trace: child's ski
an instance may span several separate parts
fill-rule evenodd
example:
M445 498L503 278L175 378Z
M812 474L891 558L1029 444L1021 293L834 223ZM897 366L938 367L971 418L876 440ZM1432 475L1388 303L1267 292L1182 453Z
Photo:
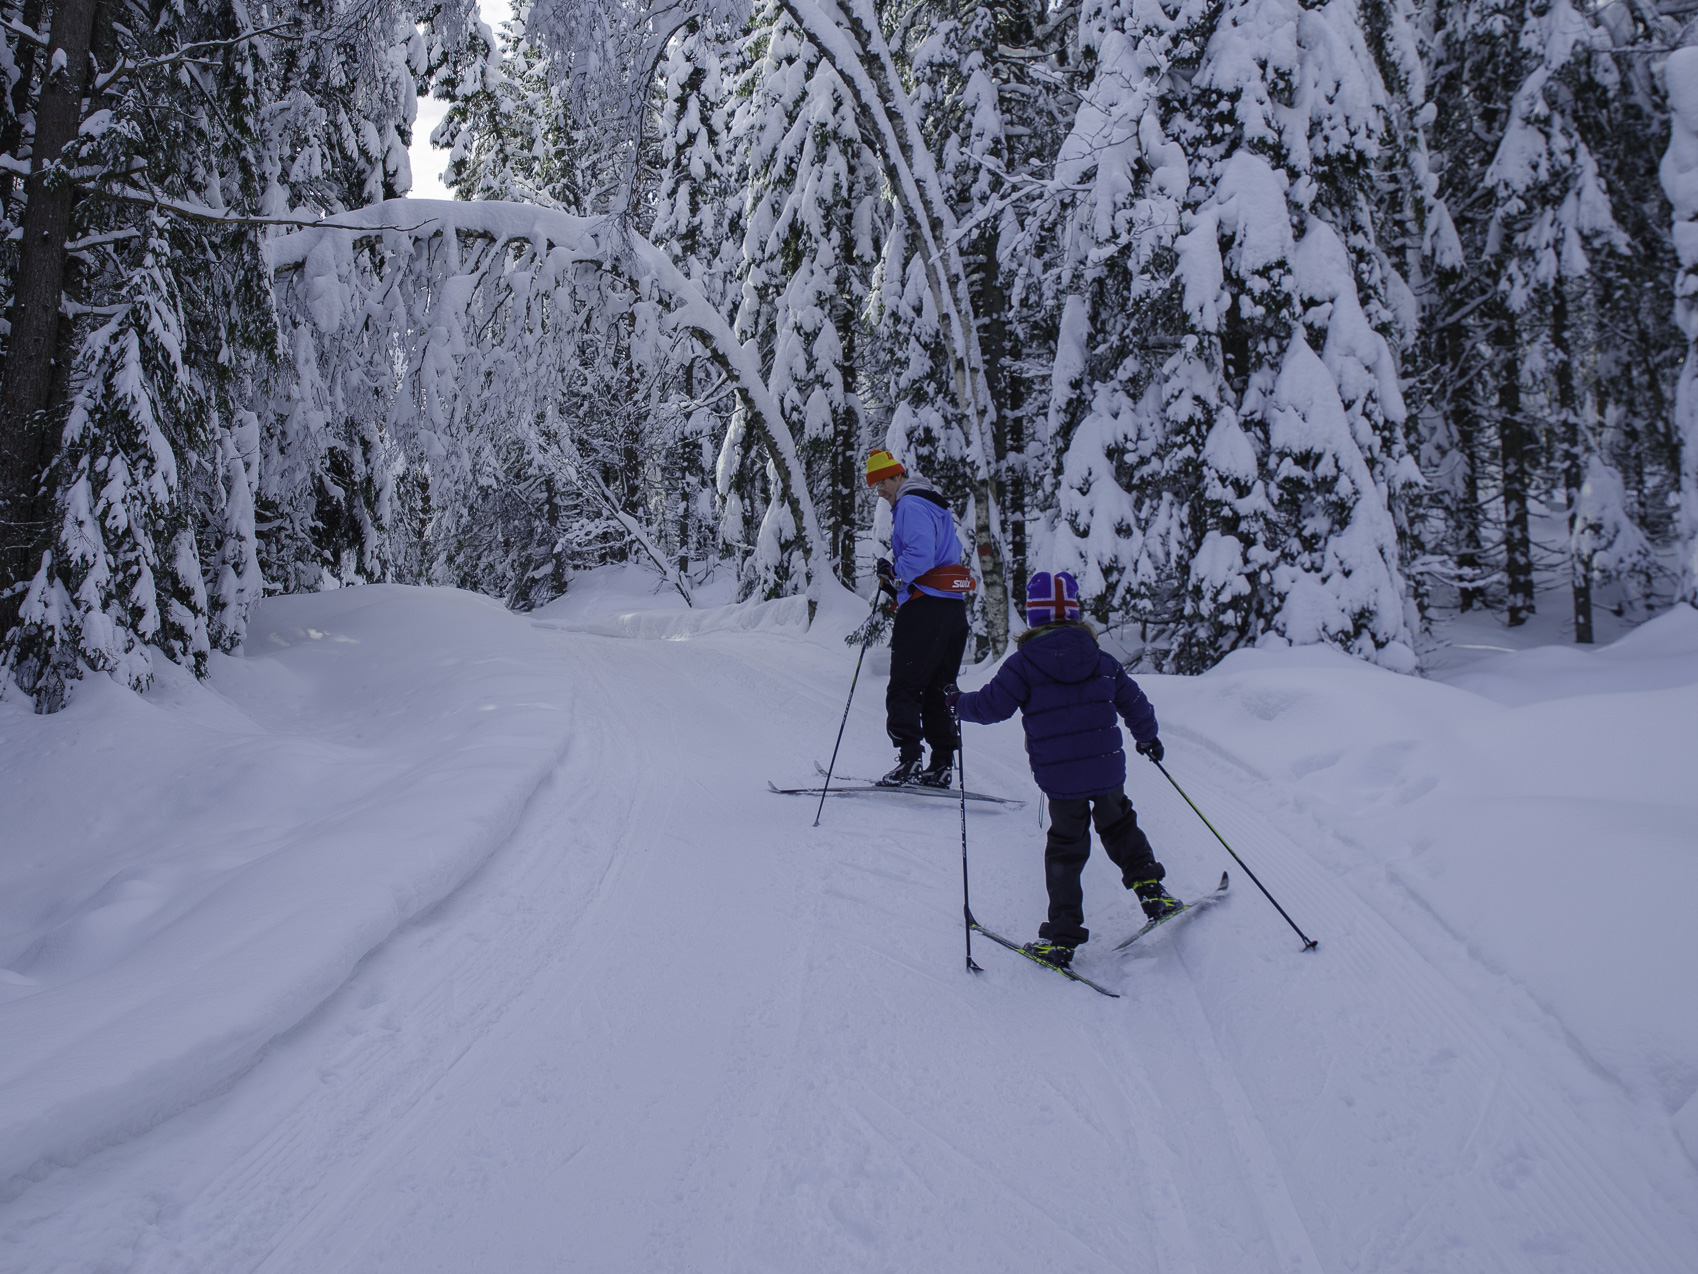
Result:
M1223 872L1220 882L1214 891L1185 904L1177 910L1161 918L1149 921L1129 937L1117 945L1114 950L1119 951L1128 948L1151 931L1193 911L1205 908L1221 900L1225 895L1229 885L1228 873Z
M969 915L969 922L972 930L1046 968L1072 980L1083 984L1105 996L1113 998L1120 998L1119 993L1110 990L1068 968L1064 968L1043 959L1014 942L985 928Z

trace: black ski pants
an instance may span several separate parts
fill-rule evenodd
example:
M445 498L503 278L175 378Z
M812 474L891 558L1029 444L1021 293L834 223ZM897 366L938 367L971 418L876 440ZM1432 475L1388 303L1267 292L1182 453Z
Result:
M891 672L886 697L888 734L904 762L921 758L922 741L930 745L934 764L953 757L958 741L956 727L944 694L956 684L969 631L965 601L916 593L897 609L891 641Z
M1085 943L1090 933L1083 923L1081 876L1090 853L1090 828L1092 821L1111 861L1121 870L1123 884L1129 889L1137 883L1164 878L1165 868L1155 860L1150 842L1139 826L1133 806L1123 791L1112 791L1085 798L1073 799L1049 798L1051 823L1046 842L1045 869L1049 900L1048 920L1039 929L1040 939L1072 946Z

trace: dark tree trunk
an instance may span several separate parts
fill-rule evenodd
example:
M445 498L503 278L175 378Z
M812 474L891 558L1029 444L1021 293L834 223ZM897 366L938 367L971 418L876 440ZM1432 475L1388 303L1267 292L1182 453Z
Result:
M855 317L840 300L833 317L841 334L842 357L837 367L844 389L844 407L836 416L834 446L836 456L830 512L833 524L825 532L839 565L839 578L846 588L853 589L856 581L857 501L858 483L864 483L861 443L864 430L855 392Z
M1563 474L1566 491L1570 540L1570 567L1577 643L1591 644L1594 640L1590 554L1583 558L1575 554L1574 547L1580 497L1586 469L1586 458L1589 442L1581 426L1573 365L1572 341L1566 288L1559 281L1553 301L1551 339L1556 360L1555 371L1563 453Z
M64 68L48 76L36 107L36 127L30 174L25 183L27 203L23 216L10 336L0 397L0 523L6 524L3 578L9 582L32 576L49 541L51 494L44 489L43 475L53 456L55 432L50 409L60 337L61 299L65 284L68 240L76 196L75 188L54 168L63 150L77 136L88 77L90 41L100 0L62 0L53 16L49 49L64 52ZM0 612L0 631L10 627L19 602L14 594Z
M1465 581L1459 587L1459 609L1465 612L1485 603L1483 590L1466 582L1478 578L1481 566L1480 499L1478 476L1479 417L1471 390L1465 387L1456 397L1446 400L1446 410L1455 440L1455 460L1462 468L1460 487L1452 513L1457 548L1455 560L1458 571ZM1447 336L1447 364L1455 381L1462 383L1466 378L1470 341L1462 323L1452 323Z
M998 504L1004 518L1015 598L1023 601L1026 575L1023 478L1016 465L1011 473L1008 459L1022 452L1024 425L1014 401L1017 378L1009 373L1008 295L1001 279L999 261L1000 237L994 225L977 243L979 263L975 278L974 305L980 320L980 344L990 401L995 413L992 433L994 454L990 459Z
M1535 612L1529 512L1531 440L1528 423L1523 415L1519 380L1520 360L1514 316L1503 309L1497 326L1498 368L1497 401L1504 521L1503 539L1507 597L1506 623L1511 627L1521 626Z

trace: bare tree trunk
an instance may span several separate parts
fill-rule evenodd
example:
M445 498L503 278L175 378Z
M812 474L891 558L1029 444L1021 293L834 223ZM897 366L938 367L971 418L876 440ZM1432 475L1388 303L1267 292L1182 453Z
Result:
M1529 514L1531 437L1522 409L1519 375L1521 363L1516 345L1517 333L1512 313L1501 311L1496 340L1499 356L1497 399L1504 519L1503 538L1507 595L1506 623L1511 627L1523 625L1534 612L1534 591Z
M1553 301L1551 338L1556 360L1555 373L1559 409L1562 419L1563 474L1567 500L1571 580L1577 643L1592 644L1594 640L1593 607L1591 588L1592 561L1589 554L1583 557L1575 555L1575 540L1588 441L1582 428L1575 382L1567 289L1559 279Z
M1024 598L1026 577L1023 473L1009 473L1008 457L1023 450L1023 421L1015 411L1013 387L1018 378L1008 375L1008 296L1000 273L998 231L994 222L978 242L980 258L975 280L976 310L981 317L980 343L988 397L996 412L991 432L995 475L995 494L1008 538L1008 558L1011 569L1013 595L1018 601Z
M3 579L9 582L32 575L47 544L52 499L43 486L44 471L53 458L55 434L49 409L60 333L61 298L65 285L68 237L76 195L75 189L56 165L62 151L78 135L89 66L89 45L100 0L62 0L54 14L50 39L50 69L36 108L36 131L23 220L9 343L0 392L0 523L6 524ZM18 602L9 597L0 611L0 632L10 627Z
M845 587L853 590L856 580L856 535L857 484L865 480L860 445L862 423L854 391L854 373L856 328L853 316L841 296L835 304L832 319L842 336L842 355L837 368L842 381L845 402L842 411L835 413L833 480L831 513L834 524L830 530L838 563L838 577Z
M1446 414L1454 434L1456 460L1462 467L1460 490L1452 514L1455 534L1460 543L1455 559L1459 573L1470 579L1477 578L1481 563L1480 504L1478 465L1479 418L1469 389L1460 396L1446 401ZM1454 377L1462 380L1466 362L1467 335L1461 323L1452 323L1448 333L1448 365ZM1459 609L1465 612L1485 603L1482 589L1464 582L1459 587Z

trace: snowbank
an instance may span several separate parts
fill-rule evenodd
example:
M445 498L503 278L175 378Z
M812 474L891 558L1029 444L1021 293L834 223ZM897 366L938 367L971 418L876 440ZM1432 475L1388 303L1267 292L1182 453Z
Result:
M805 777L840 725L863 599L827 591L810 627L783 603L727 607L723 581L687 607L640 569L582 575L564 601L526 617L464 593L379 587L266 603L247 659L220 661L212 688L169 680L141 699L94 680L70 712L45 720L0 710L0 815L20 846L0 866L0 1067L1 1267L49 1271L397 1270L1038 1268L1120 1269L1495 1270L1524 1274L1687 1270L1698 1210L1698 1028L1691 1019L1698 936L1690 921L1698 624L1683 610L1599 651L1521 650L1423 681L1318 648L1244 651L1200 678L1144 678L1169 745L1166 764L1321 946L1308 954L1151 766L1133 757L1128 788L1181 896L1234 871L1227 903L1124 957L1106 949L1139 918L1100 855L1088 866L1086 971L1125 995L1109 1001L982 946L980 976L961 972L960 813L904 797L815 807L765 792L764 777ZM1001 930L1025 935L1042 915L1041 826L1027 811L969 810L975 911ZM1032 796L1018 725L971 734L972 785ZM847 724L839 770L865 774L889 753L871 667ZM104 1153L89 1154L222 1087L226 1094ZM771 958L718 959L729 934Z
M1317 828L1310 851L1434 958L1479 962L1524 993L1529 1028L1573 1049L1648 1109L1672 1118L1690 1157L1698 1164L1698 1042L1698 942L1689 900L1698 894L1693 758L1698 755L1698 611L1681 606L1598 651L1551 646L1479 660L1445 684L1392 675L1325 650L1241 651L1199 679L1146 678L1167 734L1197 738L1253 775L1263 802ZM1434 919L1454 941L1448 956L1430 939Z
M0 825L8 828L0 887L0 1183L68 1161L154 1123L230 1081L265 1045L331 994L375 945L448 894L505 841L530 796L569 744L571 672L557 645L491 600L455 591L376 586L266 601L250 630L248 659L219 658L209 688L168 672L145 698L90 677L67 712L43 718L0 705Z

